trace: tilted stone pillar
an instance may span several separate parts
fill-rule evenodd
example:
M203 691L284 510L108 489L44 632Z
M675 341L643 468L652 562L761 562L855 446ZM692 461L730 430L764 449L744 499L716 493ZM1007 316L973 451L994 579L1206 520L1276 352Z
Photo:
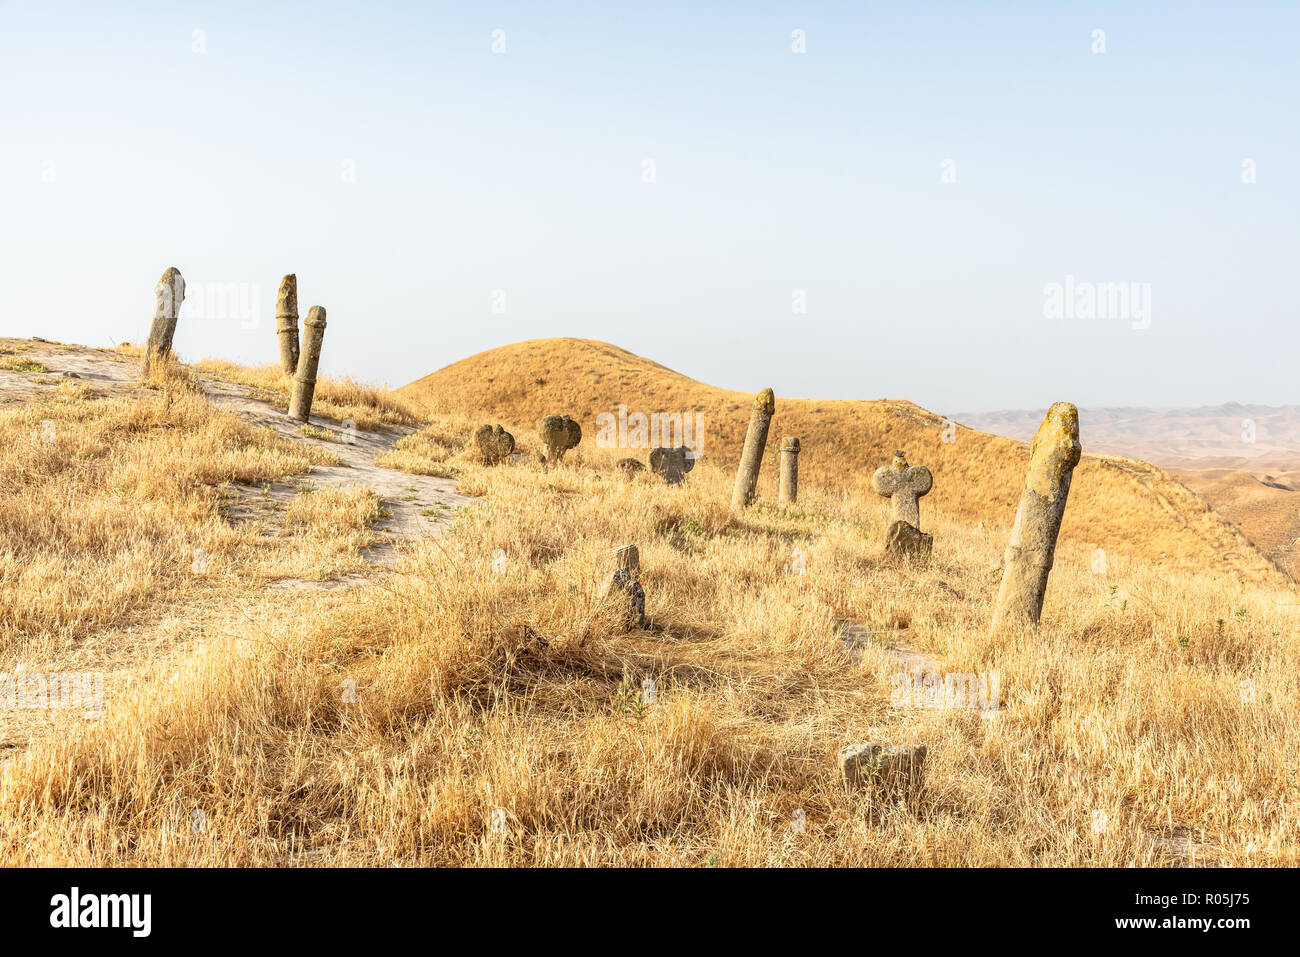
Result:
M276 310L277 329L281 366L286 375L296 375L300 352L299 338L297 291L296 274L288 274L283 277L277 297Z
M796 437L784 437L781 445L778 500L782 504L796 504L798 495L798 455L801 449L800 439Z
M169 266L155 286L155 307L143 361L142 374L146 379L156 372L165 369L171 357L174 333L177 325L179 310L185 298L185 282L179 270Z
M774 392L769 388L757 394L739 462L731 505L732 511L742 511L753 500L770 423L775 411Z
M1026 481L1004 559L1004 569L992 619L992 629L1032 626L1039 622L1047 583L1054 558L1054 552L1074 470L1081 457L1077 408L1072 403L1059 402L1052 405L1032 440Z
M305 330L305 340L300 354L289 411L290 417L304 423L309 421L316 386L318 366L326 323L326 310L320 306L312 306L304 322Z
M579 444L582 437L582 431L579 423L567 415L547 415L538 422L537 429L542 444L547 450L546 454L539 453L543 466L548 467L561 461L565 453Z

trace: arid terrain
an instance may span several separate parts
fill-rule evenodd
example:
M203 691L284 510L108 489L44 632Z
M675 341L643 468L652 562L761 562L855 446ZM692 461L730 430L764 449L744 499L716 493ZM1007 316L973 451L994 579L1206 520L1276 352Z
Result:
M100 350L11 338L0 346L0 674L19 674L28 695L52 674L103 673L103 709L0 708L0 860L7 864L151 865L795 865L966 866L1293 865L1300 862L1300 640L1296 586L1238 530L1160 468L1123 456L1092 454L1087 428L1039 630L991 638L988 619L1027 457L1022 444L951 423L904 401L825 402L779 396L756 503L737 515L727 507L752 395L715 389L613 346L584 340L533 340L475 355L396 392L324 378L309 427L287 420L289 379L274 368L178 362L141 383L139 348ZM647 450L597 447L595 416L624 407L639 412L700 412L704 455L680 487L615 465ZM866 806L837 779L836 752L862 740L927 745L924 795L915 805ZM920 508L935 554L920 567L881 554L891 508L868 484L897 448L935 473ZM890 691L912 669L997 677L997 699L986 709L897 706ZM604 592L615 547L638 544L648 625L626 630ZM558 466L539 464L538 416L570 413L585 437ZM799 504L776 504L775 449L782 434L803 437ZM495 466L484 464L469 436L485 422L513 431L517 454Z

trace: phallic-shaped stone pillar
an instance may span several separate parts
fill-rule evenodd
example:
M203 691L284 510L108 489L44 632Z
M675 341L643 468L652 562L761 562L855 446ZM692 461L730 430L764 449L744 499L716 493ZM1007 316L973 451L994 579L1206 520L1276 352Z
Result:
M276 306L277 331L281 365L285 375L296 375L300 352L296 274L287 274L283 278L279 288Z
M750 504L754 496L770 423L775 411L775 401L772 389L768 388L757 394L755 400L738 467L731 505L732 511L741 511Z
M305 330L305 341L300 354L289 411L289 417L305 423L309 421L316 386L318 366L326 323L326 309L320 306L312 306L304 322Z
M180 308L185 298L185 282L178 268L168 267L155 286L155 307L143 361L142 374L146 379L155 372L166 367L172 353L172 345Z
M1054 558L1054 552L1074 470L1081 457L1077 408L1072 403L1058 402L1052 405L1032 440L1026 481L1004 559L1004 569L992 619L992 629L1038 625L1047 583Z
M781 447L778 498L779 504L793 504L797 503L798 487L798 455L801 449L800 439L796 437L784 437Z

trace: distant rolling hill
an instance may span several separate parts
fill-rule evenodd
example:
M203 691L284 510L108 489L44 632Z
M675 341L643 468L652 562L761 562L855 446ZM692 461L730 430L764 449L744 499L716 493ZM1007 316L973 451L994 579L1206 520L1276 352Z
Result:
M572 414L583 425L583 453L592 455L598 415L626 406L631 413L699 413L704 426L703 454L729 468L737 462L754 394L769 383L753 382L753 392L735 392L704 384L611 344L591 340L565 338L530 340L493 349L456 362L399 390L404 398L431 411L461 413L517 431L531 430L539 417L552 413ZM802 437L801 485L837 488L849 494L875 497L870 485L871 471L888 462L895 448L905 450L911 463L929 466L936 478L921 511L937 508L966 521L1009 529L1022 488L1028 449L1021 442L960 426L946 429L946 420L904 400L818 400L778 396L759 493L774 499L779 439L786 434ZM1249 580L1284 580L1273 563L1197 497L1158 468L1141 461L1093 455L1094 439L1085 423L1081 434L1086 456L1076 472L1062 533L1063 540L1091 548L1101 547L1182 568L1230 570ZM644 450L618 453L646 458Z

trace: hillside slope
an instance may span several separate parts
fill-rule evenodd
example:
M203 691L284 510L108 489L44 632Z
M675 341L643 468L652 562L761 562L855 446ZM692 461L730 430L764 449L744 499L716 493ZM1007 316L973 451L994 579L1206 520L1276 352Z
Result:
M564 338L530 340L493 349L454 363L397 391L401 396L432 413L457 413L501 423L519 435L527 435L541 415L566 412L583 424L582 455L645 455L645 450L602 450L595 448L596 416L616 412L620 405L647 415L698 412L703 430L702 453L726 466L737 461L753 396L704 384L615 346L592 340ZM928 510L938 510L960 520L1009 531L1022 485L1028 450L1022 443L959 426L948 430L943 418L902 400L819 400L778 397L758 494L774 499L779 438L788 434L802 437L801 484L838 488L851 495L875 498L869 482L873 469L888 462L894 449L905 449L911 463L929 466L935 476L934 490L922 503L922 525ZM1131 459L1086 454L1076 473L1062 533L1063 541L1088 550L1100 548L1182 569L1224 570L1250 581L1284 582L1285 576L1251 543L1187 489L1154 466ZM768 384L755 381L754 392Z

